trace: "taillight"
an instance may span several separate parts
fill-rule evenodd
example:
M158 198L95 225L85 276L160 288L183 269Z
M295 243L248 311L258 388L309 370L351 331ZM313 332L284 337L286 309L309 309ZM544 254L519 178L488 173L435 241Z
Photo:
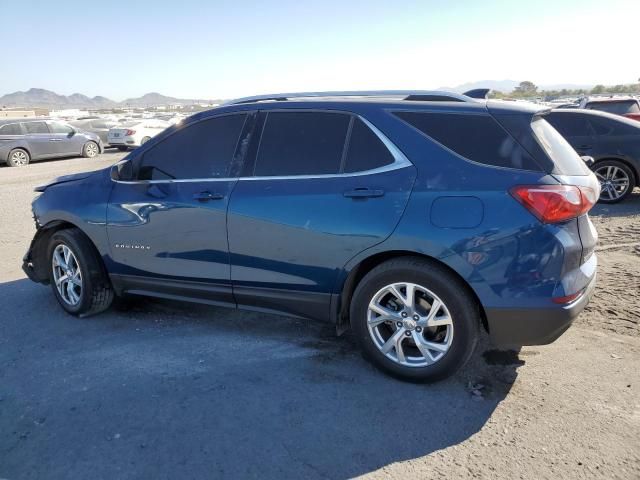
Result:
M534 215L544 223L556 223L575 218L588 212L597 201L596 192L591 188L579 186L561 185L527 185L513 187L510 191L511 195L522 204Z
M131 136L135 134L136 132L137 131L133 130L128 129L127 131L126 129L125 136Z

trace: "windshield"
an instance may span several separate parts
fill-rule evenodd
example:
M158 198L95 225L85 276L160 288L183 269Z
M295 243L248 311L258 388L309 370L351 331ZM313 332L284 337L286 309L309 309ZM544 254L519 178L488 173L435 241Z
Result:
M588 175L590 171L584 162L562 135L545 120L539 117L531 123L534 136L547 155L554 163L559 174L570 175Z

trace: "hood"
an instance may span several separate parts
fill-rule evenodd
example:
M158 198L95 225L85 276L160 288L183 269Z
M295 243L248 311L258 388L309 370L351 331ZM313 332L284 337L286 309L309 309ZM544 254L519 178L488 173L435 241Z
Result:
M75 174L67 175L58 177L48 183L34 188L34 191L39 192L44 192L48 188L54 185L80 180L84 179L96 173L96 171L92 171L88 172L83 172Z

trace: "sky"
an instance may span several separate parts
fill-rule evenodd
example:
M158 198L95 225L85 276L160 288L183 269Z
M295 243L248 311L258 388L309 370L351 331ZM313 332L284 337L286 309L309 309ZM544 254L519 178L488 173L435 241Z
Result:
M0 95L37 86L67 95L78 92L91 96L102 95L118 101L153 91L180 98L229 98L266 93L303 91L395 89L432 89L481 80L530 80L537 84L615 84L636 82L640 76L638 24L640 17L640 0L556 0L502 1L360 0L198 1L194 0L150 1L0 0L0 45Z

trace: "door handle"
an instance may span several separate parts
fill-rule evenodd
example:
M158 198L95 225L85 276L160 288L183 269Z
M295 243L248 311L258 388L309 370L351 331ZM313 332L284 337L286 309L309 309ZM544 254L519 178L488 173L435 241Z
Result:
M214 193L207 191L197 193L193 194L193 198L197 200L202 202L212 200L220 200L224 198L224 195L218 193Z
M344 191L343 195L348 198L352 198L356 199L361 198L369 198L380 197L384 195L384 190L380 189L370 189L366 187L359 187L361 188L356 188L352 190Z
M61 139L53 138L49 139L50 142L56 142L61 141Z

